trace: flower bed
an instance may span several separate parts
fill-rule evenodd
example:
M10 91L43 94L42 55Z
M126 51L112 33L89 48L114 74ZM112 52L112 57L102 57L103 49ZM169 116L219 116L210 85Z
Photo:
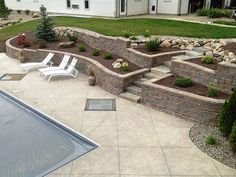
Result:
M185 61L192 63L205 67L213 70L217 70L218 68L218 63L220 63L216 60L214 60L214 62L210 64L203 63L201 60L201 58L197 58L193 59L190 59Z

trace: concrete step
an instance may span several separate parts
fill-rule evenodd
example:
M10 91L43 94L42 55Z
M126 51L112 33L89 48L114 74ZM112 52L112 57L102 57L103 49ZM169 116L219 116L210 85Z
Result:
M150 79L152 79L160 76L153 73L149 72L148 74L147 72L144 76L145 78L149 80Z
M177 59L182 60L186 60L196 58L196 56L190 55L176 55L178 56L174 56L170 59L173 60Z
M121 93L120 96L122 98L129 100L133 102L138 103L140 102L141 97L133 94L132 93L124 92L125 93Z
M170 68L166 66L162 65L160 66L156 66L158 67L151 68L151 73L153 73L157 75L161 75L165 74L170 73Z
M132 93L133 94L139 96L141 95L141 88L137 86L133 85L130 86L126 88L126 92Z
M134 81L133 83L135 86L142 87L143 82L147 81L149 79L145 78L141 78L141 79Z
M170 68L171 66L171 61L169 60L164 62L163 61L163 65Z

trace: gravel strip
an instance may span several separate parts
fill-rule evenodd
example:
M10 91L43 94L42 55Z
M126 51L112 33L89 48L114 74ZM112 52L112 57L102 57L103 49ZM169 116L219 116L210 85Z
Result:
M200 124L196 124L190 129L190 133L189 134L192 141L197 147L205 153L206 153L213 158L222 163L232 168L236 169L236 154L234 154L230 148L230 147L226 138L222 136L222 134L219 130L218 128L212 126L208 126ZM215 145L209 145L205 144L205 142L206 138L210 135L214 136L217 140L217 144Z

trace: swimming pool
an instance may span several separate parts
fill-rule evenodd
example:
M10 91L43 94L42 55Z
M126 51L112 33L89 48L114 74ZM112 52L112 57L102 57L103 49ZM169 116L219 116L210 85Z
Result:
M40 177L44 176L66 164L79 157L98 147L99 145L50 117L33 108L5 92L0 90L0 176L9 177Z

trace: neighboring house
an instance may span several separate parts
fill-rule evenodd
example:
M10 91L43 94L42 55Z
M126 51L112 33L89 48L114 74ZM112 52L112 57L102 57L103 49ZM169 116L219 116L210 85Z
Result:
M206 7L208 8L217 6L224 7L230 5L231 1L236 1L234 0L5 0L6 5L10 8L15 10L19 9L24 10L28 9L32 11L39 11L40 6L43 5L47 8L48 12L54 13L83 15L92 16L117 17L144 14L173 14L178 15L187 14L195 11L199 8Z

